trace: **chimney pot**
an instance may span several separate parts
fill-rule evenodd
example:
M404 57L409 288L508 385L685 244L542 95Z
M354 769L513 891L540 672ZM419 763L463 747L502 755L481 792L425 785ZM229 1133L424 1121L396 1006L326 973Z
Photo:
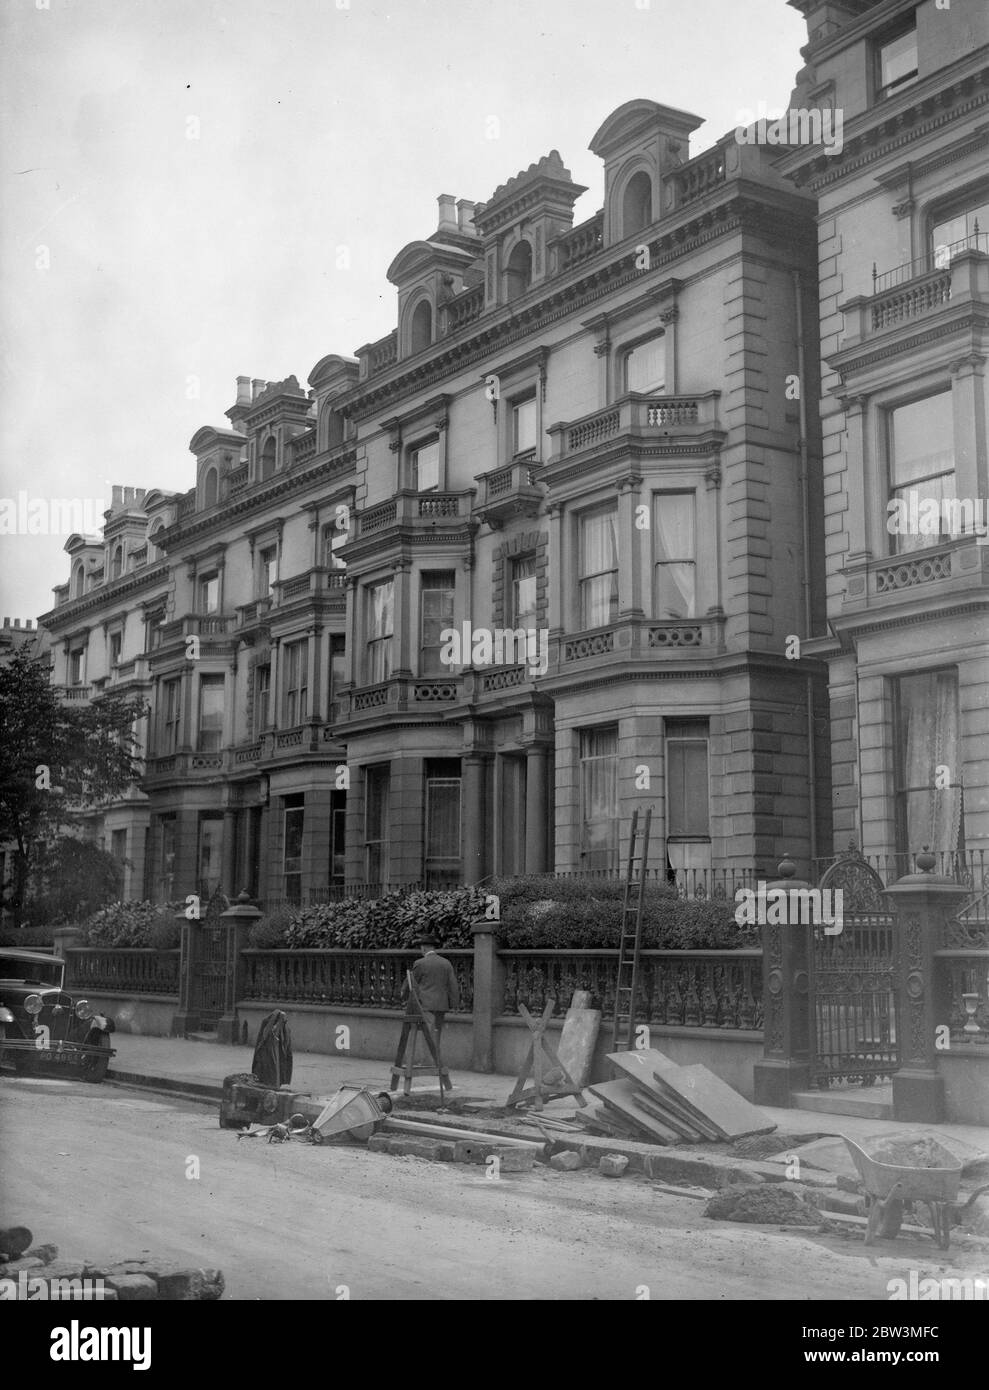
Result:
M456 200L453 195L441 194L438 198L439 218L437 230L458 230L458 225L456 214Z

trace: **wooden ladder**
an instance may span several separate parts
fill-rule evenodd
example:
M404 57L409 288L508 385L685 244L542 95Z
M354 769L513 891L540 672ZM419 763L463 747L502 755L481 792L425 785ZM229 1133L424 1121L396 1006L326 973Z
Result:
M623 901L613 1024L613 1048L616 1052L634 1048L634 1028L638 986L641 940L641 930L652 812L652 807L646 809L643 830L639 831L639 809L633 811ZM640 834L642 839L641 853L636 853Z

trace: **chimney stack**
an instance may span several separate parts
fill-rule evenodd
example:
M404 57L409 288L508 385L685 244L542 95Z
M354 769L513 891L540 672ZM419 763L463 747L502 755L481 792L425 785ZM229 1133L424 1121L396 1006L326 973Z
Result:
M117 509L123 505L123 489L121 485L112 485L112 491L111 510Z
M465 199L461 199L456 203L459 222L459 229L461 233L469 235L474 234L473 220L475 209L475 203Z
M252 401L256 400L263 393L268 383L262 379L253 379L251 383L252 391Z
M459 230L456 212L456 198L452 195L442 194L438 196L439 218L437 231L455 231Z
M236 379L237 386L236 405L249 405L251 402L251 382L249 376L238 376Z

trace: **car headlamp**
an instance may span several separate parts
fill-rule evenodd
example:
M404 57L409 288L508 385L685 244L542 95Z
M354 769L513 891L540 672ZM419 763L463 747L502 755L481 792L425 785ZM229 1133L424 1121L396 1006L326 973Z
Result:
M43 1001L40 995L36 993L32 993L25 998L24 1003L24 1007L26 1012L32 1015L39 1015L44 1006Z
M80 1000L75 1007L75 1014L78 1019L83 1022L89 1021L93 1016L93 1010L87 1000Z

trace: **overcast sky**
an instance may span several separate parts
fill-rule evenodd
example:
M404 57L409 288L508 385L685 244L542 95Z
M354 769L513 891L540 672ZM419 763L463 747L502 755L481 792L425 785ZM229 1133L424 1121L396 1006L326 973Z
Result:
M327 352L348 354L396 325L396 293L384 273L401 246L435 231L439 193L484 202L497 186L555 146L578 182L590 187L575 208L579 222L602 204L602 166L586 147L603 118L629 98L651 98L706 118L690 145L694 155L737 124L741 108L785 106L799 65L804 22L781 0L284 0L2 0L0 295L3 331L1 499L67 497L109 504L111 483L185 491L195 480L187 442L202 424L225 425L238 374L274 380L295 373L304 387L311 368ZM34 617L52 606L51 588L68 577L63 535L0 537L0 611Z

